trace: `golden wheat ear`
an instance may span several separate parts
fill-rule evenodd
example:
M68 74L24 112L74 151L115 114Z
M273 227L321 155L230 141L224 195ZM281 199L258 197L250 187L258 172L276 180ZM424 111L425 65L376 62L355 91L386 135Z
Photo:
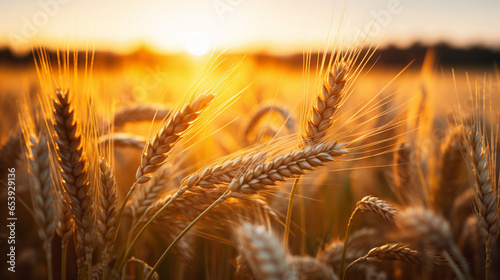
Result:
M139 185L148 182L151 178L152 174L162 166L167 158L169 153L174 145L179 141L183 134L196 119L200 114L213 100L215 96L211 94L202 94L197 97L191 102L185 105L180 111L172 112L168 118L167 116L167 121L163 127L159 130L153 138L152 141L146 144L145 150L141 159L141 164L136 173L136 180Z
M332 124L334 115L337 113L348 95L346 92L349 87L348 84L351 72L349 67L346 63L338 62L333 65L328 73L327 77L323 84L320 94L317 96L316 101L308 118L303 137L305 143L318 143L326 134L327 130Z
M69 201L69 208L72 214L75 224L76 242L76 246L79 257L79 267L82 268L85 261L91 262L94 245L95 235L93 228L94 212L94 200L92 194L93 192L89 180L89 162L82 143L82 132L81 125L78 121L71 103L68 92L57 91L56 98L53 102L53 112L56 150L63 180L63 187Z

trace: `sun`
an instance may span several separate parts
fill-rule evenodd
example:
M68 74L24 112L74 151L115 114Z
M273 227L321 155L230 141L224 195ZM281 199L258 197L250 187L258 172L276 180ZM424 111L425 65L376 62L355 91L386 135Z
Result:
M205 34L197 33L192 33L187 36L186 35L185 45L186 49L190 54L198 56L206 54L209 51L210 47L210 43L209 38Z

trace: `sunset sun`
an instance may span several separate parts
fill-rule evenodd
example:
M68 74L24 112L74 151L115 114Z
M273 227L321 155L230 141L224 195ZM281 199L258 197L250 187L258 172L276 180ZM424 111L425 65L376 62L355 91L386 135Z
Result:
M210 47L210 42L208 36L205 35L200 33L190 33L186 38L185 43L185 47L186 49L190 54L198 56L206 54L209 51Z

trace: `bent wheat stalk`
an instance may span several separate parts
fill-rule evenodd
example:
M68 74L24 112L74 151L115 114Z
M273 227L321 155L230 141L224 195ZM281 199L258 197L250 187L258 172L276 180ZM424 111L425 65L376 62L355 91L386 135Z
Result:
M398 212L396 208L390 204L376 197L367 196L360 200L357 204L355 209L350 216L346 230L342 252L339 268L338 275L338 279L343 279L344 275L345 275L343 266L344 264L346 252L350 234L352 227L352 222L354 218L358 212L371 212L379 215L383 218L390 223L395 224L395 216Z
M355 265L361 262L368 261L375 261L379 262L389 260L396 260L408 263L416 264L418 265L422 263L421 257L418 251L410 249L407 245L400 243L389 243L372 249L364 256L356 260L347 266L343 275L342 279L344 279L350 269Z
M316 101L308 118L305 129L305 135L302 136L304 144L309 145L319 142L326 134L328 128L332 125L334 116L338 111L344 102L347 96L348 84L350 78L351 78L349 65L343 62L337 62L328 73L326 79L323 84L320 94L317 96ZM290 194L285 225L284 238L284 243L286 247L288 244L292 213L294 198L300 178L297 178L294 182Z
M326 163L334 160L334 157L341 156L348 152L344 148L344 144L335 141L325 144L322 143L305 147L271 159L267 162L253 166L245 173L239 177L235 177L228 186L227 191L223 194L211 205L207 208L180 233L164 252L155 265L146 280L150 279L154 272L163 261L172 247L204 216L213 208L227 199L231 197L240 197L246 194L256 194L264 190L269 186L274 186L276 182L285 181L286 178L293 178L322 165ZM167 206L172 202L173 198L166 204ZM175 197L178 191L172 196Z
M151 178L154 172L164 165L173 147L182 137L187 130L214 99L216 95L210 94L203 94L198 96L188 103L179 111L171 112L167 118L166 122L153 138L152 141L146 144L141 160L141 164L138 168L136 174L136 180L132 185L127 194L122 204L118 213L118 229L120 224L122 215L128 200L140 184L147 183ZM132 248L129 247L119 266L115 272L119 271L125 263L126 259ZM133 244L138 237L150 223L147 223L138 234L132 243ZM176 199L180 194L171 198Z

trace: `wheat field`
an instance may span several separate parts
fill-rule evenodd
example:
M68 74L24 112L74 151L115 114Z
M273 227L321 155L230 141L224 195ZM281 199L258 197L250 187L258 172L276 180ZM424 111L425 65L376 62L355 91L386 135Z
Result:
M18 67L2 66L0 84L1 111L0 132L0 179L3 183L2 201L8 201L15 189L16 236L15 279L498 279L500 275L499 233L500 213L498 146L500 72L486 67L441 68L433 50L429 50L424 59L396 66L379 64L374 46L355 45L344 48L339 45L318 55L307 51L298 59L215 53L203 60L138 53L111 63L104 54L92 51L33 49L33 62ZM3 280L13 276L2 270ZM7 179L15 172L15 184ZM2 210L2 220L10 214Z

